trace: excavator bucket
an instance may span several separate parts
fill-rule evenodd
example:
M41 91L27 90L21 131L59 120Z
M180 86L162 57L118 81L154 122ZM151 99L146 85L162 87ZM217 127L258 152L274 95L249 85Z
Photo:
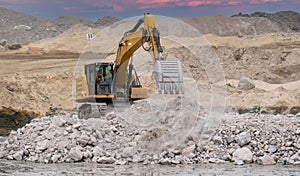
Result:
M178 93L184 94L183 74L181 62L179 61L156 61L155 64L155 75L158 88L158 91L161 95L162 91L166 94L180 94Z

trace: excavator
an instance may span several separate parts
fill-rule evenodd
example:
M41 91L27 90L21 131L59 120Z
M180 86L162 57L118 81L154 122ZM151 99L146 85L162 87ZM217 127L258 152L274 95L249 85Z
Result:
M140 19L132 29L124 33L124 34L118 45L114 62L109 63L105 62L100 62L84 65L84 75L76 78L76 102L82 104L78 109L79 118L90 118L95 113L100 113L101 116L106 114L107 108L107 104L112 104L112 102L123 102L149 98L149 96L146 88L142 86L133 64L133 55L141 47L151 55L155 67L154 76L155 77L159 94L175 94L184 93L183 76L181 61L175 60L166 61L167 54L165 54L160 41L160 34L156 26L156 20L154 16L149 13L145 13L143 18ZM140 26L144 23L143 27Z

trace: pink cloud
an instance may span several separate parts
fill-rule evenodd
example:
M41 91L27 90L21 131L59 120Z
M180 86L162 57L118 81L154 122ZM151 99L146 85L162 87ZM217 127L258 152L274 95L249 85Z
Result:
M232 0L228 2L228 5L237 5L243 3L239 0Z
M283 1L281 0L249 0L249 3L252 4L257 4L268 3L273 2L274 3Z
M208 5L237 5L242 3L244 1L242 0L155 0L151 1L147 0L137 0L138 8L141 9L157 8L166 7L179 6L194 7Z
M251 3L249 4L257 4L272 3L281 2L282 0L236 0L151 0L153 1L147 0L137 0L136 3L138 4L138 8L140 9L155 8L164 7L181 6L194 7L208 5L227 5L231 6L235 5Z
M227 4L231 2L232 1L236 2L237 0L202 0L155 0L151 1L147 0L138 0L137 3L143 5L147 5L152 4L152 5L156 4L165 5L167 4L171 6L188 6L193 7L203 5L216 5ZM242 0L239 0L240 1Z
M124 1L118 0L100 0L102 1L96 0L82 0L80 1L84 3L96 7L110 7L115 11L123 11L127 9L131 9L133 8L142 10L143 9L149 9L160 8L169 7L180 6L195 7L203 5L235 5L240 3L244 0L128 0Z
M120 12L124 10L122 6L115 4L113 6L113 10L116 12Z

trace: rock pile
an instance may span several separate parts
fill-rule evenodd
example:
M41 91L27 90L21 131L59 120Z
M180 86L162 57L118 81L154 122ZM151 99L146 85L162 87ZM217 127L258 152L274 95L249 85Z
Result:
M113 163L122 162L122 150L126 149L130 145L126 143L131 140L132 136L127 136L124 132L122 124L117 120L109 120L93 119L85 120L77 118L77 115L69 114L68 115L49 117L50 116L32 120L32 122L24 127L12 132L4 143L1 143L0 158L5 158L9 159L48 163L70 162L87 161L92 161L102 163ZM112 113L110 116L114 116Z
M19 160L46 163L75 162L95 162L103 164L114 164L121 165L131 163L156 164L183 164L206 163L226 163L231 162L239 165L250 163L256 163L265 165L269 165L278 163L300 165L300 119L299 115L292 116L253 114L234 115L230 114L225 115L227 121L220 125L212 134L209 143L204 143L198 140L196 135L187 136L183 144L175 148L165 148L157 153L153 153L139 147L142 131L134 125L129 124L120 118L115 112L111 112L104 119L78 119L76 114L71 114L59 115L52 117L46 117L35 119L24 127L12 132L5 141L0 143L0 159Z
M250 163L254 162L259 164L268 165L279 163L286 164L300 164L299 156L300 152L300 123L299 114L295 116L291 115L286 116L280 115L266 115L245 114L236 116L231 122L222 125L217 129L212 141L213 143L218 145L212 147L220 151L216 158L222 158L226 161L232 161L237 164ZM223 156L219 154L223 153Z

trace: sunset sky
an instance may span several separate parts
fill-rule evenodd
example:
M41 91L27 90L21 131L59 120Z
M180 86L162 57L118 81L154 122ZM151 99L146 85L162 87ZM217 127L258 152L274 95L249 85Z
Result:
M30 14L37 16L48 18L55 18L59 16L74 16L84 18L88 18L93 20L105 16L114 16L120 18L124 18L141 15L145 12L150 12L157 15L161 15L173 17L185 17L208 16L220 14L229 16L240 12L245 13L251 13L256 11L273 12L284 10L293 10L299 12L300 10L300 0L151 0L75 0L0 0L0 6L3 7Z

